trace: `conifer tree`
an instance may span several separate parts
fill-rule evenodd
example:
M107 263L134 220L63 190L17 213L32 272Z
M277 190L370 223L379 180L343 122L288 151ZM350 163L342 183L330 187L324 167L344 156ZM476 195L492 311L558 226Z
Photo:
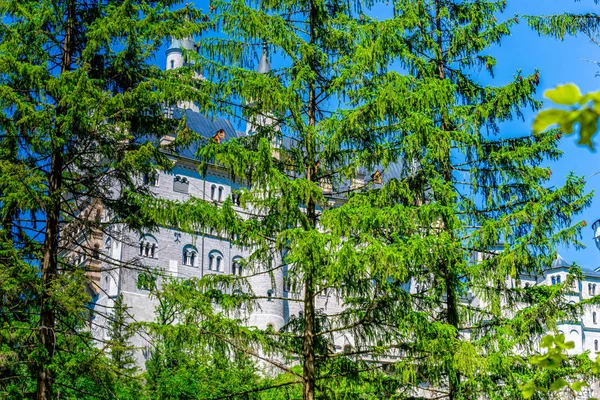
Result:
M110 351L110 357L114 365L120 373L129 373L130 376L138 369L133 355L133 346L129 343L133 335L133 331L128 326L128 307L123 301L123 297L120 293L115 299L112 312L109 318L108 327L108 331L110 339L108 344Z
M265 296L251 291L244 278L212 275L166 289L181 302L181 324L207 341L213 335L293 377L287 384L302 384L303 399L332 396L343 380L386 382L390 393L406 397L429 396L453 399L516 397L534 372L528 369L526 353L540 335L576 314L577 309L564 301L572 280L556 287L524 287L520 281L521 274L537 275L554 261L556 244L578 244L579 232L586 222L573 223L573 217L591 202L581 179L570 175L562 187L546 187L551 171L542 162L560 157L555 133L500 132L499 123L520 116L522 107L540 108L534 97L540 74L520 75L504 86L483 86L470 73L484 67L492 76L496 61L487 50L508 35L517 18L500 19L505 1L399 0L387 4L388 18L372 18L377 2L313 1L212 1L212 24L219 34L203 36L195 68L205 71L204 93L213 98L219 112L252 124L251 135L227 142L207 141L198 153L202 171L215 162L244 184L239 201L245 212L238 214L229 199L219 206L193 199L184 204L155 200L146 218L195 233L209 228L254 251L244 268L251 277L285 270L290 295L268 299L299 304L302 312L279 332L248 327L235 311L242 303L257 308ZM277 60L274 70L255 72L252 62L264 41ZM351 338L352 344L345 353L332 351L341 337ZM334 312L320 309L323 297L344 305ZM301 374L280 360L300 360ZM394 373L380 374L381 364L390 365Z
M3 376L2 387L20 387L23 395L41 400L59 396L52 383L61 373L69 347L60 347L64 337L82 337L81 345L90 345L86 317L90 294L99 288L89 277L96 275L99 261L108 262L95 239L105 229L103 211L118 221L126 221L133 228L144 226L145 222L138 220L126 197L127 190L141 192L139 176L159 166L168 170L169 164L151 141L178 128L163 115L163 105L174 103L185 95L180 82L191 78L182 71L166 74L153 65L153 55L171 34L182 36L200 31L200 13L187 6L177 11L170 11L179 1L130 1L126 2L65 0L19 1L0 1L0 162L0 244L2 317L3 354L8 354L15 375Z

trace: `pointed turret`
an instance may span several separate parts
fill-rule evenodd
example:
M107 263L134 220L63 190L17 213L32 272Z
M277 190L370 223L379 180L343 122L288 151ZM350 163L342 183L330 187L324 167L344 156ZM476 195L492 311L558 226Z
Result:
M193 39L189 37L186 37L182 39L176 39L175 37L171 37L170 44L166 51L166 70L176 69L185 66L189 66L192 64L186 58L185 51L196 51L196 46ZM183 109L190 109L193 111L198 112L199 108L193 103L189 101L185 101L181 102L178 102L177 107ZM195 76L199 79L204 79L201 74L196 73Z
M592 226L592 228L594 232L594 240L597 247L600 251L600 220L596 220Z
M263 43L262 52L257 70L257 72L265 74L270 72L271 70L271 66L269 61L267 42Z
M195 51L195 44L192 38L186 37L188 38L178 39L172 37L170 44L166 52L167 58L167 62L166 69L168 70L178 68L184 66L185 64L184 50L191 51Z
M246 135L250 135L255 132L258 126L262 126L273 125L274 123L271 117L267 115L258 115L251 119L253 120L248 121L246 129ZM262 53L260 57L257 69L257 72L261 74L267 74L271 71L271 67L269 59L268 48L267 43L263 41L262 49ZM250 100L250 104L254 103Z

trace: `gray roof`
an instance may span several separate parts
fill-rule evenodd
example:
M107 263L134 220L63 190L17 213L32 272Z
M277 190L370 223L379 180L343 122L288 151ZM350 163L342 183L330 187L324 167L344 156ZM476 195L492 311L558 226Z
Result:
M167 54L173 51L180 51L183 49L193 51L195 50L195 44L193 39L189 37L188 37L181 39L177 39L173 37L171 37L171 42L167 50L166 51Z
M257 72L262 73L269 73L271 70L271 66L269 61L267 44L265 43L264 43L262 48L262 52L257 70Z
M571 265L562 257L558 253L555 259L552 263L551 268L568 267Z
M240 134L235 129L231 122L227 120L219 118L212 118L195 111L188 109L176 109L173 115L175 119L182 118L185 114L187 127L206 139L210 139L214 137L217 131L222 129L225 133L225 137L221 141L227 141L233 138L237 138ZM181 156L190 159L195 159L197 158L195 154L200 143L196 143L189 147L181 150L177 153Z

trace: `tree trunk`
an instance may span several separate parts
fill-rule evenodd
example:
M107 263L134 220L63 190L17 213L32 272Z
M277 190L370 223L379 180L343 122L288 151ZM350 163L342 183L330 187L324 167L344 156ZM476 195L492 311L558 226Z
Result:
M305 283L304 305L305 311L303 347L303 400L314 400L315 396L315 346L314 342L315 328L315 308L314 275L315 266L310 264L309 267L305 272ZM316 148L315 137L313 129L316 125L316 94L315 83L313 79L309 85L308 114L308 123L309 129L306 144L308 162L306 168L306 175L308 181L316 181L316 167L315 152ZM309 222L309 229L317 229L316 205L313 199L309 198L307 202L307 215ZM316 10L315 6L311 1L309 14L310 34L310 44L313 44L315 39L315 30ZM313 55L310 55L309 63L313 71L316 67Z
M447 263L441 266L443 271L446 290L446 323L452 326L456 329L456 334L458 338L458 327L459 323L458 306L456 295L456 288L457 284L455 275L452 266ZM440 13L441 9L440 0L435 0L435 23L437 34L437 41L438 49L437 60L438 78L441 80L446 80L441 18ZM449 371L448 382L448 400L456 400L458 393L458 388L460 381L460 374L453 371ZM443 166L442 165L445 183L451 182L452 177L450 155L449 150ZM448 125L443 112L441 115L441 130L444 131L448 130ZM444 220L442 226L448 228L448 223Z
M56 342L55 331L55 314L56 310L52 300L52 292L58 269L59 229L61 205L63 158L63 127L56 125L56 131L51 140L51 166L48 178L48 203L46 207L46 231L43 248L43 259L41 267L42 291L40 298L40 308L39 341L46 351L38 367L37 377L36 400L50 400L52 396L52 373L49 366L54 356ZM75 2L70 0L67 5L67 17L61 66L61 74L71 69L73 27L75 12ZM56 112L59 115L67 111L58 107Z

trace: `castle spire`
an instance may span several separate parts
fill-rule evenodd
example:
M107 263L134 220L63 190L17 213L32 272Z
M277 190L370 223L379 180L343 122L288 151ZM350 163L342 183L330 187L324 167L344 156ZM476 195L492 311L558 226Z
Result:
M266 42L264 42L263 41L262 52L257 70L257 72L265 74L270 72L271 70L271 66L269 60L268 51L268 47Z

